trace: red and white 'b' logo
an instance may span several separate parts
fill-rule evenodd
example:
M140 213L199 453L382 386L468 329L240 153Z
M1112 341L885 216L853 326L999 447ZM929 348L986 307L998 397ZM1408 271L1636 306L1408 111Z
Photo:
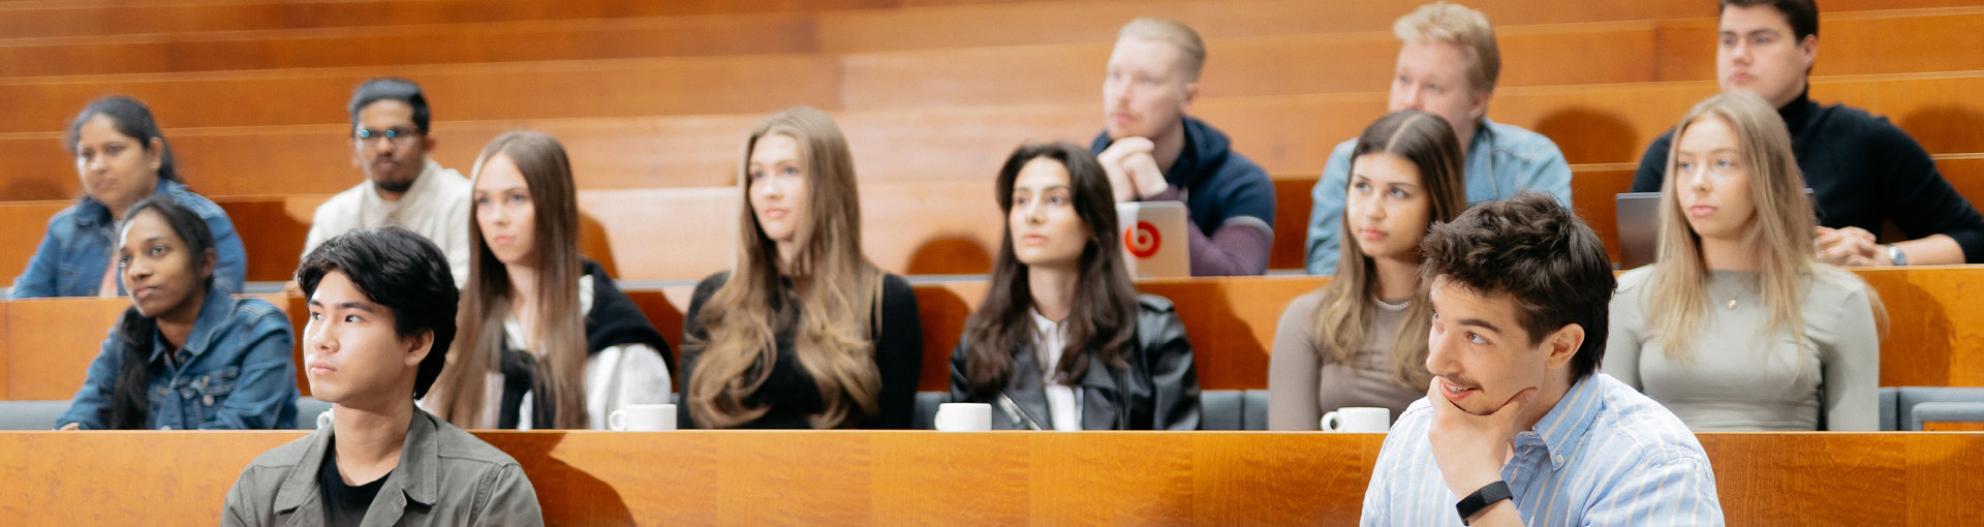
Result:
M1156 254L1161 246L1161 238L1155 226L1145 221L1138 221L1133 227L1124 231L1124 241L1126 249L1134 256L1138 258L1148 258Z

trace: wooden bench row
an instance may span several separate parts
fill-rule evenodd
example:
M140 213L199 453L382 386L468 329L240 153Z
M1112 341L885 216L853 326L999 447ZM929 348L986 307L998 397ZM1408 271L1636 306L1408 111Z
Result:
M1890 331L1882 343L1881 386L1984 386L1984 308L1968 300L1984 290L1984 265L1955 267L1856 270L1882 297L1891 318ZM1267 277L1146 280L1139 283L1140 291L1172 299L1195 350L1200 384L1207 390L1265 389L1270 352L1279 318L1290 301L1327 283L1328 277L1279 276ZM68 399L80 387L106 333L129 302L94 298L0 301L0 329L6 330L0 349L0 400ZM919 389L930 391L948 390L948 359L960 340L966 320L984 296L986 284L980 280L920 284L916 286L925 354ZM656 289L631 287L629 293L675 350L680 350L683 317L693 287L687 284ZM307 310L301 296L269 297L287 311L296 329L304 327ZM307 384L299 374L299 386L307 393Z
M17 76L144 74L203 71L365 67L817 52L812 15L780 14L592 19L433 26L401 26L0 41L0 75ZM977 104L1081 102L1091 98L1111 45L1106 34L1086 43L841 53L846 110ZM1496 30L1505 66L1500 86L1613 83L1713 79L1716 20L1712 17L1501 26ZM1381 85L1391 72L1398 41L1388 30L1212 38L1206 43L1214 58L1202 84L1210 96L1360 91ZM1984 43L1975 31L1984 12L1975 8L1844 12L1824 18L1825 54L1814 73L1825 75L1974 70L1984 68L1984 58L1966 51ZM1290 57L1299 57L1303 67L1288 67Z
M517 459L534 486L547 525L1355 525L1384 436L1373 434L1196 432L1092 433L793 432L689 431L656 433L479 431L476 435ZM1973 497L1984 489L1984 433L1707 433L1698 435L1715 472L1718 498L1729 525L1962 525L1977 521ZM0 433L0 471L10 482L0 494L0 513L24 524L203 524L215 522L239 470L260 453L302 436L301 432Z
M861 0L745 2L714 0L667 2L505 0L498 2L439 0L412 3L375 0L310 3L255 0L235 2L12 2L0 6L0 39L35 37L82 37L280 30L327 29L710 15L809 14L817 17L818 47L832 52L1079 42L1110 37L1123 22L1135 16L1156 15L1184 20L1208 36L1228 36L1386 30L1397 17L1423 2L1408 0L1356 2L1319 9L1303 0L1245 0L1210 2L1204 0L1043 2L1002 0ZM1488 14L1497 25L1517 25L1700 17L1714 15L1714 10L1698 5L1658 0L1615 1L1599 6L1576 0L1486 0L1467 3ZM1825 5L1826 16L1866 10L1967 6L1966 0L1832 0Z
M361 80L378 75L402 75L423 82L447 120L473 120L759 112L803 102L829 109L870 110L971 105L1090 103L1096 95L1109 47L1108 38L1085 44L840 55L799 53L764 55L794 47L774 41L740 55L655 58L640 52L645 46L694 45L721 49L714 34L751 33L720 28L674 32L636 25L624 35L602 35L603 42L568 42L565 47L530 46L534 51L507 59L498 53L530 41L528 29L494 28L523 34L494 39L496 50L466 49L458 52L479 63L419 64L449 49L407 54L368 53L330 67L310 67L314 56L341 57L337 46L310 41L290 49L261 50L230 40L223 43L251 48L237 53L195 49L185 53L198 58L174 59L168 51L135 50L131 55L100 49L0 47L0 58L28 69L45 62L81 67L113 56L158 66L223 60L233 54L248 54L270 69L108 75L18 76L0 79L0 96L19 102L22 111L0 117L0 132L55 131L88 100L104 93L127 93L151 102L165 124L181 127L342 123L346 116L337 110ZM1576 85L1713 79L1714 20L1689 19L1672 23L1648 21L1511 28L1503 37L1506 69L1501 87ZM1212 48L1222 59L1209 63L1205 95L1212 97L1337 93L1383 90L1398 46L1388 32L1244 38ZM1984 22L1984 8L1905 16L1882 12L1836 21L1847 36L1827 49L1820 75L1969 71L1984 68L1984 59L1965 51L1984 41L1972 28ZM421 36L419 29L398 29L401 38L362 41L400 46ZM1897 31L1912 37L1896 40L1879 38Z
M504 131L528 127L556 135L568 148L581 189L717 186L735 183L741 140L764 112L729 115L571 118L534 118L436 122L437 161L466 172L481 145ZM1085 144L1101 127L1095 104L1057 104L836 112L864 180L988 180L1013 147L1024 141L1071 140ZM1636 162L1648 144L1694 104L1717 91L1711 81L1504 88L1491 105L1490 118L1549 135L1573 164ZM213 197L264 194L275 188L288 193L333 193L353 185L363 176L352 165L353 147L345 124L180 128L168 130L180 169L194 188ZM1335 144L1353 137L1386 109L1385 92L1359 93L1206 98L1194 105L1192 112L1230 135L1237 150L1275 174L1319 174ZM1984 70L1962 73L1828 77L1815 79L1814 98L1827 103L1842 101L1887 116L1935 154L1984 152L1984 110L1968 94L1984 92ZM79 192L73 162L61 144L59 132L0 133L0 156L10 177L0 184L0 200L67 198ZM581 107L613 104L610 97L568 96L523 112L575 115ZM218 120L284 101L264 97L240 107L212 108ZM487 91L450 104L479 105L490 111L508 112ZM342 122L342 99L319 107L325 121ZM734 60L776 62L804 59L770 56ZM741 104L764 104L742 96L727 100ZM461 105L439 115L460 115ZM199 104L180 111L201 111ZM575 85L569 93L587 93Z
M582 219L581 248L622 278L640 280L690 280L730 264L741 199L735 187L581 190L580 197ZM908 275L988 273L1002 233L989 176L980 180L887 181L862 184L867 254L883 268ZM252 281L285 281L294 272L315 209L329 196L320 194L215 198L232 218L249 254L248 278ZM1317 174L1285 174L1275 178L1277 209L1270 269L1303 269L1305 262L1306 236ZM1629 190L1636 165L1575 166L1572 182L1574 208L1602 238L1615 260L1619 259L1614 195ZM0 202L0 246L23 248L0 261L0 279L10 280L24 270L50 216L73 203L69 200ZM1984 154L1940 156L1938 165L1945 178L1974 203L1984 204Z

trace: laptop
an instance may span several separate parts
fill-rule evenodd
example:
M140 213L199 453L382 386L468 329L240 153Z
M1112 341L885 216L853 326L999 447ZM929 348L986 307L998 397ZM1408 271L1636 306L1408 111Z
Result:
M1620 269L1631 269L1652 263L1656 260L1659 234L1661 192L1629 192L1616 195L1616 213L1618 241L1620 245ZM1814 211L1817 207L1812 189L1806 188L1804 192L1807 198L1814 200Z
M1659 221L1660 192L1630 192L1617 194L1616 201L1617 238L1620 245L1620 269L1632 269L1654 262L1657 256Z
M1190 277L1188 224L1189 212L1183 203L1175 201L1117 203L1117 210L1125 263L1132 277L1140 278Z

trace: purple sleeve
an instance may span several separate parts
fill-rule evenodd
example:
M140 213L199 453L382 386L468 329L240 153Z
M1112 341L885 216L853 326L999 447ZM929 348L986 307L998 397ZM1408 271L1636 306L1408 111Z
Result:
M1221 226L1209 235L1203 232L1195 222L1188 222L1189 238L1190 269L1193 276L1263 275L1266 270L1272 241L1270 233L1258 226L1244 223L1231 223ZM1181 201L1181 191L1174 186L1141 201Z

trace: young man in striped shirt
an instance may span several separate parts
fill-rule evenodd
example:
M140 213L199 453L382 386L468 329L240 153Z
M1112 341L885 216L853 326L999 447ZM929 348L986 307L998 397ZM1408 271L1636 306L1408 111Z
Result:
M1606 252L1594 232L1547 194L1525 193L1506 201L1482 203L1452 222L1434 226L1422 243L1422 274L1429 283L1434 312L1426 367L1434 376L1426 397L1406 409L1385 441L1364 499L1363 525L1722 525L1723 521L1711 468L1702 447L1688 428L1662 406L1609 376L1595 373L1603 355L1609 302L1617 285Z

